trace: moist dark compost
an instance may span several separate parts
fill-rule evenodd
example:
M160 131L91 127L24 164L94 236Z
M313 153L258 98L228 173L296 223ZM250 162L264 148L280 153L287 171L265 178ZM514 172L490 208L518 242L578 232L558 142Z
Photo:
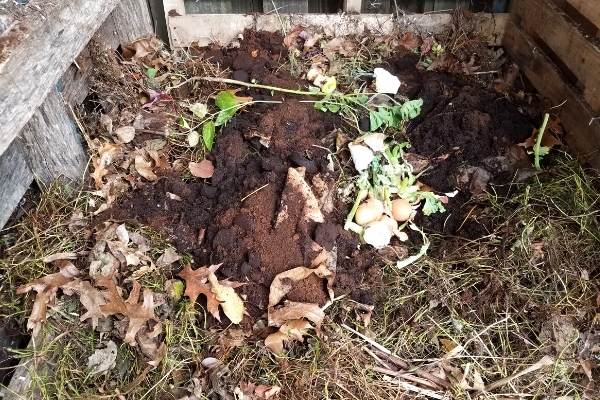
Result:
M360 302L370 302L367 289L378 274L368 274L378 253L360 246L358 236L343 229L343 222L350 206L335 195L339 171L331 171L329 153L335 151L332 144L336 129L344 129L344 121L334 114L317 111L311 103L300 102L298 97L277 95L280 104L255 104L237 115L218 133L213 150L206 156L215 166L213 178L203 181L188 181L174 172L165 171L154 185L148 184L131 193L108 211L103 218L134 221L150 226L166 235L180 251L192 254L196 266L223 263L218 273L234 281L246 283L238 290L245 295L250 315L256 318L266 313L269 287L276 274L300 266L310 265L312 255L310 244L314 241L327 250L337 250L336 295L349 294ZM448 203L447 212L437 217L420 219L419 223L430 231L456 234L468 211L463 205L472 195L477 173L486 175L486 183L506 181L518 166L512 155L512 146L529 136L533 125L505 96L482 87L476 82L446 73L426 71L418 68L418 59L402 50L387 65L402 80L404 93L411 98L421 97L424 103L421 115L407 126L406 135L412 146L410 151L429 159L429 167L420 180L438 192L460 191ZM292 88L306 87L306 81L296 79L282 69L281 64L287 54L279 34L246 32L239 48L231 49L216 48L194 49L198 54L230 70L233 78L244 81L255 79L261 82ZM289 168L303 167L306 181L321 201L330 198L332 207L325 213L325 222L305 229L299 221L301 206L296 196L282 197ZM324 303L328 300L325 281L314 276L300 281L286 297L289 301ZM274 99L265 90L242 90L239 94L257 99ZM288 217L283 224L276 223L283 206L287 209Z

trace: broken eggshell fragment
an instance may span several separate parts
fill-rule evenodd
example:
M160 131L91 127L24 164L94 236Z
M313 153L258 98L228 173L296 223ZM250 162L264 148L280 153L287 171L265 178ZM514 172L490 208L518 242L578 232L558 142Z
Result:
M382 68L374 68L375 84L375 89L377 93L393 94L397 93L400 87L401 83L398 77L392 74L388 71Z
M389 245L391 239L394 234L393 230L387 219L382 219L369 223L365 228L363 234L363 239L366 243L371 245L377 249L381 249Z
M369 165L374 158L374 154L372 150L368 147L363 145L350 143L348 146L356 171L362 171L369 167Z
M363 142L374 152L382 152L385 148L384 139L385 141L386 137L383 133L372 133L362 137Z

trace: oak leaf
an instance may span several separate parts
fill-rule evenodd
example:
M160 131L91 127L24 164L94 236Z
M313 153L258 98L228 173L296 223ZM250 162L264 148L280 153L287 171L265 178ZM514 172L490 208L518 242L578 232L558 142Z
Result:
M44 276L30 283L18 287L15 291L19 294L23 294L32 290L36 292L36 296L30 316L27 323L27 329L32 331L32 336L37 336L43 323L46 319L47 307L55 301L57 290L62 286L73 280L79 274L79 270L69 261L65 260L58 260L53 263L61 268L59 272Z
M148 288L144 288L143 293L143 300L140 305L139 301L141 286L137 281L133 281L133 287L127 299L123 300L114 281L110 278L102 277L97 280L98 285L107 288L106 298L107 303L99 307L105 316L119 314L123 315L129 319L127 330L125 335L124 342L131 344L135 344L135 337L139 330L150 320L156 320L154 313L154 299L152 291Z
M61 288L65 294L69 295L75 292L79 297L80 302L85 308L87 312L80 316L80 320L84 321L87 319L91 319L93 329L97 327L99 319L105 317L101 310L102 305L106 304L105 298L101 291L92 286L89 282L76 279L61 286Z
M240 285L234 282L223 281L219 282L217 278L214 274L221 264L204 267L193 270L190 265L186 265L178 275L186 281L186 288L184 294L194 303L200 294L206 296L207 305L207 309L216 319L220 321L219 307L220 305L226 316L230 319L232 323L240 324L244 311L244 307L243 302L234 290L234 288Z

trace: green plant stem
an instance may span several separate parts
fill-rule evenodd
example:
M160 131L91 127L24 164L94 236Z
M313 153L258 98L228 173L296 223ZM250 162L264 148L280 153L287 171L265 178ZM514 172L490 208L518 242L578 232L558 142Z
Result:
M549 118L549 114L545 113L543 121L541 126L539 129L535 144L533 149L534 155L534 165L537 170L541 170L540 163L540 151L541 143Z
M369 192L368 189L361 189L358 193L352 208L346 219L344 229L347 230L349 229L351 225L357 210L362 201L367 197Z

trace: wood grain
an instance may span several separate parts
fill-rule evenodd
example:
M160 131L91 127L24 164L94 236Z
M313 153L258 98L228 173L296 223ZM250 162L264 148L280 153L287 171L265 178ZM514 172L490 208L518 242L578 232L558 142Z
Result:
M70 181L81 181L86 170L88 156L82 144L81 136L72 118L71 113L60 94L54 90L47 96L45 101L34 114L22 130L20 136L24 145L23 150L30 169L36 179L42 183L47 184L58 178L65 178Z
M526 33L516 26L513 22L508 22L504 42L505 47L529 80L542 95L550 100L551 104L557 107L552 111L558 113L562 124L566 130L566 139L567 143L583 161L587 161L593 166L600 169L600 149L598 145L600 141L600 123L592 118L596 116L590 107L577 90L563 81L560 73L551 61Z
M512 11L517 18L517 23L528 35L533 36L537 35L561 60L578 79L585 98L594 111L600 112L600 48L587 38L575 25L564 12L557 7L551 0L530 0L513 2Z
M600 1L596 0L566 0L569 5L570 5L588 20L596 26L596 28L600 29Z
M21 40L13 42L5 50L8 54L0 68L0 150L0 155L4 152L43 101L55 83L85 46L95 32L120 0L74 0L55 2L50 6L42 4L44 0L36 0L42 5L46 14L43 19L38 15L32 15L20 21L12 29L26 29L26 34Z
M27 164L22 143L16 139L0 157L0 230L4 226L17 206L33 180L33 174Z

